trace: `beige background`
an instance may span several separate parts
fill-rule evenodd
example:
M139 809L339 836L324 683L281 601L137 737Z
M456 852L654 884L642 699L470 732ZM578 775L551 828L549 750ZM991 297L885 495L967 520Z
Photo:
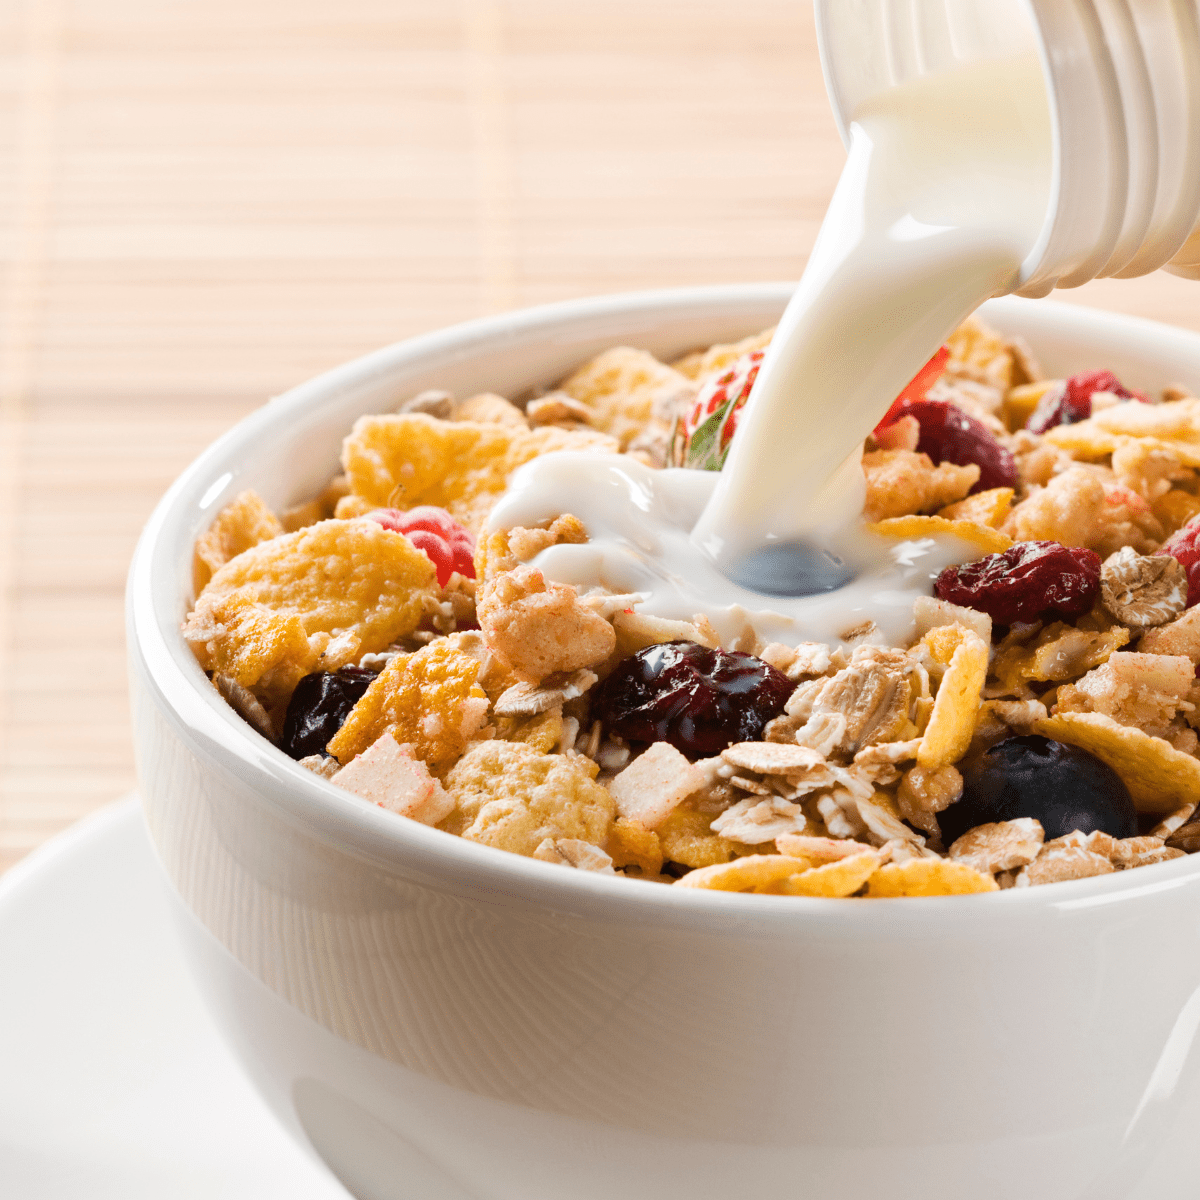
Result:
M214 436L272 394L345 359L401 337L490 311L602 291L797 276L843 159L824 96L807 0L243 0L0 0L0 870L64 826L133 785L121 631L123 577L140 525L173 476ZM1062 297L1200 328L1200 286L1163 276L1097 284Z

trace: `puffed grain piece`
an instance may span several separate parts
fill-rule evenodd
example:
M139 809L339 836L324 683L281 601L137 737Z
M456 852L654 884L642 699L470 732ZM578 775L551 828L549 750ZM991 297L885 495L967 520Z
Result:
M616 638L612 625L580 602L576 590L568 585L547 582L540 571L528 565L498 575L477 607L478 618L488 645L500 661L523 679L536 684L553 672L571 672L603 662L615 650Z

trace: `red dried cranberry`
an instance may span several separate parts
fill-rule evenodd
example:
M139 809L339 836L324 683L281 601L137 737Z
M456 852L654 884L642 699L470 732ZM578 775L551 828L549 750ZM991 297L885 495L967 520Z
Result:
M1083 548L1069 548L1052 541L1019 542L1006 550L960 566L945 568L934 583L935 595L948 602L986 612L999 626L1031 622L1045 616L1072 618L1089 610L1099 593L1101 561L1096 552Z
M1042 397L1025 427L1032 432L1041 434L1054 427L1078 422L1090 418L1092 410L1092 395L1099 391L1112 393L1124 400L1137 399L1148 404L1148 397L1124 387L1111 371L1099 370L1076 374L1065 381L1061 386L1049 389Z
M373 672L357 667L345 667L333 673L318 672L303 677L294 691L286 711L281 748L294 759L325 753L325 748L376 676Z
M1193 518L1168 538L1156 553L1173 557L1184 567L1188 583L1187 607L1195 606L1200 600L1200 515Z
M682 641L649 646L622 660L604 682L592 694L591 713L602 721L606 731L635 742L667 741L689 757L713 756L738 741L757 740L768 721L781 714L795 686L786 676L762 660L745 653L707 648L694 643Z
M916 400L902 400L888 412L892 422L907 414L915 417L920 425L920 434L917 451L926 454L935 464L948 462L959 465L977 464L980 468L980 478L971 489L972 493L999 487L1014 487L1017 479L1017 468L1012 455L983 424L956 406L946 401Z
M475 547L472 535L452 518L446 510L433 506L419 506L406 511L391 509L376 509L366 515L389 530L406 535L411 543L426 554L436 566L439 585L444 587L455 571L468 578L475 578L473 557Z

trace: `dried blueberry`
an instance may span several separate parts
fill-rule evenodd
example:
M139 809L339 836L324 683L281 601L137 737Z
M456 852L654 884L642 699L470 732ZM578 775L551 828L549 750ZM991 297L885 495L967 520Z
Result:
M977 825L1026 817L1036 818L1043 826L1047 841L1077 830L1084 833L1100 830L1120 839L1137 835L1137 816L1130 793L1118 774L1104 762L1082 749L1033 734L1008 738L980 755L958 764L963 777L963 796L937 816L946 846Z
M601 720L606 732L637 742L667 741L689 757L714 756L735 742L758 739L768 721L781 714L795 686L785 675L756 657L741 652L710 649L691 642L680 641L649 646L622 660L608 677L592 694L591 714Z
M946 568L937 578L933 587L938 599L987 613L999 626L1031 621L1047 616L1069 619L1089 611L1100 592L1101 560L1096 553L1085 548L1069 548L1052 541L1019 542L1008 549L959 566Z
M281 748L294 759L323 754L327 744L338 730L348 714L376 677L375 673L358 667L345 667L333 673L317 672L302 678L294 691L286 712Z

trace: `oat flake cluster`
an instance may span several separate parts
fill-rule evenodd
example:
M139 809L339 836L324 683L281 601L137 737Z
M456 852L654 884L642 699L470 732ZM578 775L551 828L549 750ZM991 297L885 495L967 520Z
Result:
M737 426L733 418L772 332L698 351L670 364L626 346L607 350L549 391L518 403L488 392L459 401L446 392L422 392L394 413L362 417L344 441L341 473L316 497L277 516L251 491L230 503L195 544L195 603L182 631L216 689L257 733L362 800L469 840L570 868L692 888L830 898L940 896L1040 885L1150 865L1200 850L1200 607L1200 549L1200 400L1176 385L1154 401L1095 365L1068 380L1046 380L1029 350L970 319L900 397L865 445L866 519L879 534L903 540L953 532L978 548L978 561L948 571L916 606L910 642L883 646L874 625L846 630L841 644L764 645L751 628L723 647L707 618L671 622L638 611L638 598L549 582L531 561L550 545L587 542L588 530L570 513L543 527L483 533L486 516L521 463L557 449L632 455L647 465L717 469ZM697 416L721 418L719 453L688 442L705 425Z

